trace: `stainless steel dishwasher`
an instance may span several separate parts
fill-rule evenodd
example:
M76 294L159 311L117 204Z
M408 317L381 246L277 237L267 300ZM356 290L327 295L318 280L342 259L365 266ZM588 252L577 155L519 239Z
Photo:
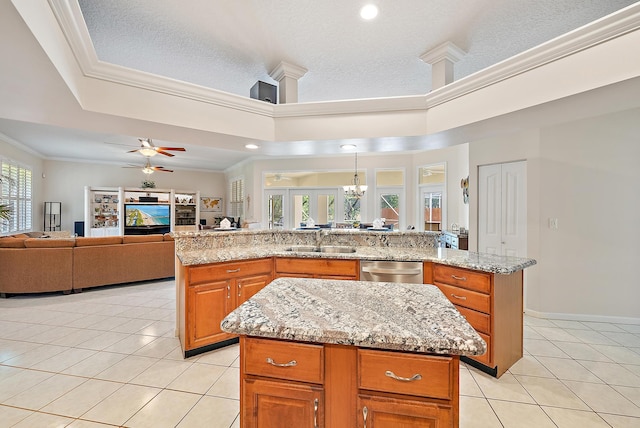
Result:
M423 262L389 261L366 261L364 260L360 262L360 281L385 282L414 283L423 284Z

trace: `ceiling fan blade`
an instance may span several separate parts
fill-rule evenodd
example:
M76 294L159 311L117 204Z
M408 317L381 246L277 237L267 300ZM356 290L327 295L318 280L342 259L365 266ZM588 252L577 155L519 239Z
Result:
M136 149L128 151L125 153L130 153L137 152L141 149Z
M161 172L173 172L173 170L166 169L163 167L152 167L153 170Z
M157 150L162 150L179 151L186 151L186 149L185 148L177 147L156 147Z
M157 153L170 157L176 156L175 155L168 152L165 152L165 151L158 148L156 151L157 151Z

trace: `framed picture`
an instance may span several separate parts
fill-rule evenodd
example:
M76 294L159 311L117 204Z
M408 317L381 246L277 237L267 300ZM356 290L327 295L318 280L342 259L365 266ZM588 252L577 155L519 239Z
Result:
M202 196L200 199L200 212L210 212L223 213L223 201L221 197L212 197Z

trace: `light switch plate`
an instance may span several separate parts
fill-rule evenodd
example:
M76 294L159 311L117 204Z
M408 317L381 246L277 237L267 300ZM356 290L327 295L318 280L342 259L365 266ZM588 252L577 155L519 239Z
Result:
M556 218L549 218L548 221L548 225L550 229L558 229L558 219Z

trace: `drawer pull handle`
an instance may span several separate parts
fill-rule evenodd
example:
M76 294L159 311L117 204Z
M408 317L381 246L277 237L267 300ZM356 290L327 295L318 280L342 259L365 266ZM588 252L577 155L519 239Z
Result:
M235 273L240 272L241 269L239 268L235 269L229 269L225 271L228 273Z
M317 397L314 401L314 428L318 428L317 418L318 410L318 400Z
M287 363L276 363L272 358L268 357L266 360L267 363L276 367L293 367L297 365L297 361L295 360L293 360Z
M241 293L242 285L240 284L237 285L238 289L238 297L241 297Z
M465 301L467 300L467 297L465 296L459 296L452 293L451 296L457 299Z
M385 374L386 376L394 379L400 381L406 382L410 382L420 380L423 378L420 374L415 374L410 378L400 377L395 374L391 371L386 371Z
M468 279L465 277L459 277L455 275L451 275L452 278L456 280L465 281Z
M227 288L228 293L227 294L227 298L230 299L230 285L228 285Z
M366 428L367 424L368 408L365 406L363 409L364 427L365 428Z

